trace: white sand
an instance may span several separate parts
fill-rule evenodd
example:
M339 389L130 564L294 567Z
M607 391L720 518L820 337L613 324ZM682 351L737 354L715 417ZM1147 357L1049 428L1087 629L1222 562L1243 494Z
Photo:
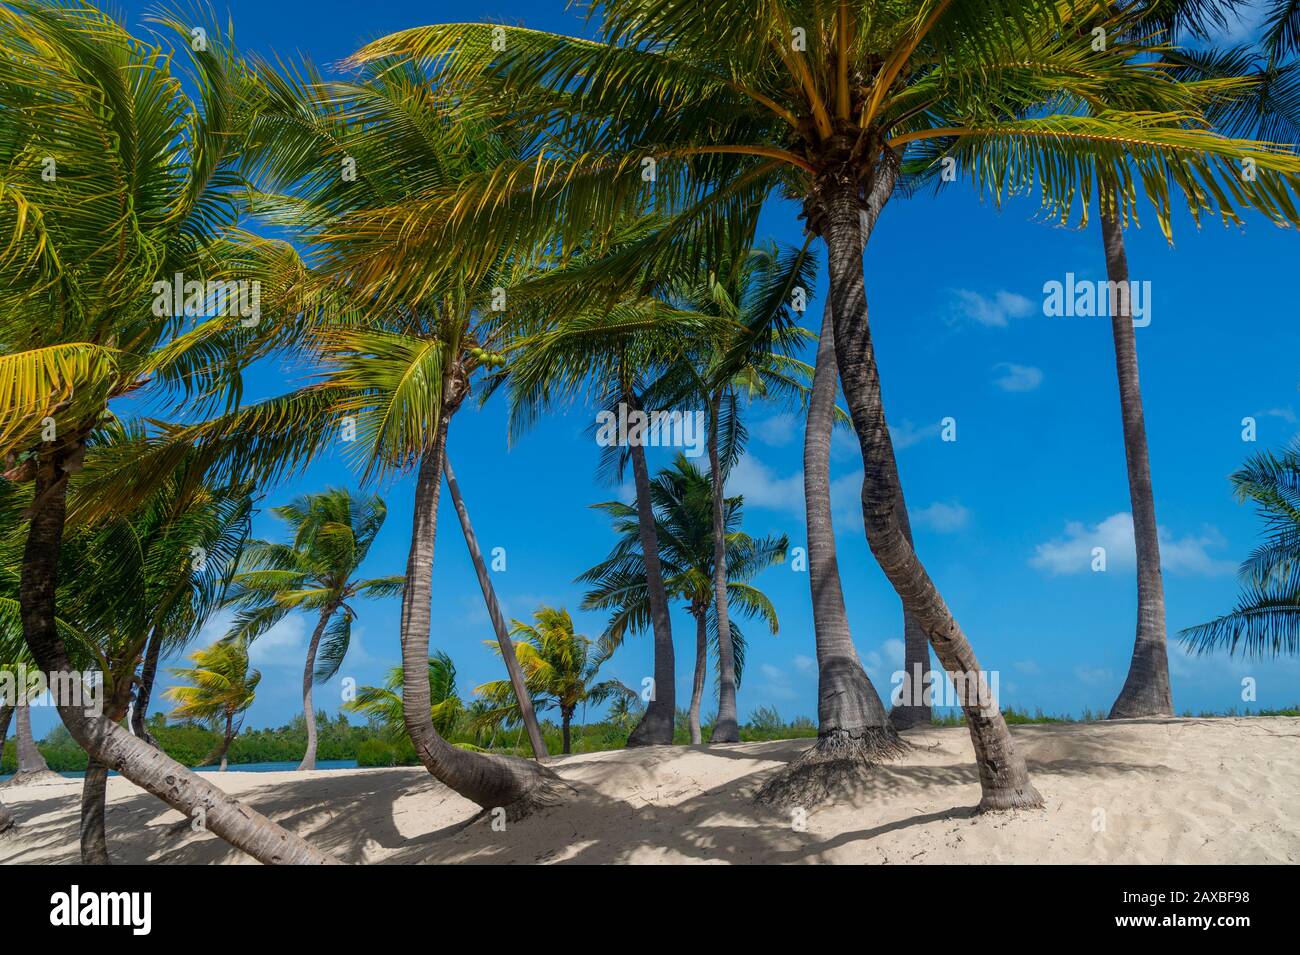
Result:
M576 792L561 806L494 832L486 818L473 821L475 808L417 768L265 773L205 773L207 778L347 862L457 862L722 863L795 862L910 863L1294 863L1300 860L1300 718L1232 718L1025 726L1012 729L1047 806L1041 811L974 816L979 793L968 734L963 728L917 730L906 735L915 748L905 759L885 766L842 803L810 809L802 832L787 814L757 809L749 799L764 777L810 744L806 740L719 747L663 747L582 755L551 761ZM108 839L115 862L228 863L252 861L209 834L192 832L182 816L122 778L109 780ZM1 789L0 798L15 813L19 827L0 837L0 863L55 863L77 861L79 780Z

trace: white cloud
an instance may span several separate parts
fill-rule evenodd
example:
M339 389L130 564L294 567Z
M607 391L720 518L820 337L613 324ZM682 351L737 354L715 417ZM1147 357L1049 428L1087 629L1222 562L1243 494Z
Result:
M905 645L902 639L890 638L882 643L879 648L863 652L859 650L860 661L882 697L891 690L890 677L895 673L903 670L905 663Z
M1110 670L1098 667L1076 666L1073 671L1076 677L1080 682L1090 685L1100 685L1112 682L1114 678Z
M1016 293L1000 290L989 296L970 290L959 289L953 291L953 318L957 320L966 318L986 327L1007 327L1010 319L1026 317L1034 311L1034 305L1029 299Z
M769 446L778 447L790 444L798 432L799 419L792 413L782 413L760 421L752 427L752 431L759 440Z
M1297 424L1297 415L1292 408L1288 407L1281 407L1271 408L1259 413L1258 417L1266 416L1279 418L1290 424Z
M728 474L727 489L728 495L742 494L746 507L752 506L787 511L799 515L804 513L803 479L801 470L787 477L780 477L752 453L745 453Z
M992 380L995 386L1007 392L1025 392L1037 389L1041 384L1044 376L1042 370L1036 367L1022 365L1006 362L995 365L994 370L1000 374Z
M1136 554L1131 514L1121 511L1090 527L1079 521L1067 522L1064 535L1036 546L1030 565L1053 574L1076 574L1091 571L1093 547L1103 547L1106 552L1107 569L1130 568L1136 564ZM1235 566L1232 562L1213 558L1207 550L1222 547L1228 543L1217 529L1207 526L1201 535L1175 538L1163 527L1159 528L1162 569L1168 572L1198 576L1214 576L1233 573Z
M909 512L910 521L914 526L926 528L937 533L953 533L966 527L969 521L969 510L955 500L951 502L935 502L924 508Z
M816 665L816 661L812 658L805 655L795 655L792 661L797 671L806 673L814 669Z

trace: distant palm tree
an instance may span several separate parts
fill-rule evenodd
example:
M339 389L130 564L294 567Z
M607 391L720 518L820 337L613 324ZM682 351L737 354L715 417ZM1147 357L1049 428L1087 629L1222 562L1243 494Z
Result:
M672 467L659 473L650 490L665 586L671 596L683 600L696 623L696 656L692 695L688 715L692 743L702 743L700 715L710 636L716 652L718 644L714 573L714 480L680 454ZM581 575L577 581L595 585L584 597L582 608L613 611L606 633L616 646L626 634L645 630L650 613L636 510L629 505L609 501L595 506L611 516L620 539L608 558ZM725 529L728 604L745 617L762 619L774 635L779 626L775 609L767 597L748 582L762 570L783 562L789 544L786 536L755 539L741 531L743 497L736 496L725 499L722 525ZM746 642L738 624L731 624L735 680L738 687L743 674Z
M298 609L317 613L317 623L309 642L303 676L303 709L307 732L306 749L298 770L315 769L317 735L312 683L326 681L337 673L350 646L352 623L357 613L349 602L357 597L371 598L402 595L405 578L401 575L359 580L353 576L364 562L386 517L386 505L377 495L356 499L345 489L331 489L319 494L301 496L289 505L272 508L272 513L287 522L294 536L290 545L256 540L248 542L227 603L240 608L228 636L250 642Z
M542 607L533 613L535 626L514 619L511 631L515 653L526 679L526 685L537 709L554 708L560 711L563 755L571 753L571 721L578 706L597 705L611 698L635 696L635 692L616 680L595 681L600 669L617 648L617 642L606 635L595 642L575 632L571 617L565 609ZM494 706L482 719L485 724L518 724L520 717L518 702L509 681L493 681L481 685L474 691Z
M360 686L355 698L342 706L346 711L373 718L378 722L385 736L393 742L409 738L403 715L403 668L399 665L390 668L384 686ZM441 651L435 651L428 661L428 676L431 705L431 719L436 730L445 737L456 728L464 711L464 705L457 693L456 669L450 656Z
M1265 524L1265 539L1240 566L1239 577L1243 591L1233 612L1182 631L1179 637L1191 652L1205 653L1224 648L1231 655L1260 658L1300 654L1300 444L1278 455L1266 451L1256 456L1231 477L1238 501L1252 501Z
M173 676L189 684L169 687L163 695L177 704L170 713L172 719L224 722L223 738L217 749L205 759L204 765L219 758L221 771L226 771L228 749L239 728L234 721L252 705L261 676L259 670L249 668L248 646L245 640L222 640L191 654L192 667L169 669Z

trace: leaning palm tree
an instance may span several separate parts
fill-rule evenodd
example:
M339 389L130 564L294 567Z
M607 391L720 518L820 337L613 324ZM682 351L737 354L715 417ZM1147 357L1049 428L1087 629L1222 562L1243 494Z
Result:
M715 481L680 454L672 467L660 472L651 488L651 500L655 510L656 534L667 593L684 602L696 625L696 654L688 721L691 743L702 743L700 715L710 643L714 646L721 674L721 644L715 597ZM594 505L612 518L619 540L609 557L581 575L577 580L594 586L584 595L582 609L609 611L612 616L602 637L617 647L628 634L644 631L651 617L637 513L633 507L616 501ZM780 629L775 609L766 595L749 582L761 571L783 562L789 545L786 536L755 539L741 530L743 498L724 498L722 523L726 552L728 605L744 617L761 619L773 635ZM743 675L746 642L739 625L733 622L733 675L737 687Z
M1141 184L1167 231L1173 196L1181 192L1192 213L1250 204L1276 221L1298 218L1290 190L1300 178L1300 160L1287 149L1219 137L1202 124L1195 99L1134 41L1119 39L1094 51L1089 30L1109 23L1109 7L1042 0L915 0L882 6L796 0L768 5L760 17L738 0L703 5L691 0L611 0L601 6L603 43L480 23L418 27L375 41L354 56L357 62L402 55L433 67L460 97L534 145L523 158L385 217L384 231L414 238L423 262L474 240L479 260L524 235L606 220L650 196L660 212L676 214L662 241L642 247L637 268L682 258L690 235L696 250L715 242L731 216L778 192L797 197L809 227L828 246L837 366L864 460L863 522L873 554L948 673L956 675L979 767L983 809L1041 806L969 642L902 530L900 487L867 320L860 214L883 170L898 162L926 166L948 157L994 199L1036 189L1049 212L1065 219L1098 183L1120 198L1119 218L1131 216ZM1145 84L1168 94L1162 111L1126 111L1118 94ZM1255 161L1257 180L1242 182L1242 159ZM408 285L413 275L386 274L394 289Z
M725 479L743 451L746 430L740 415L742 402L762 398L788 399L803 396L811 369L790 355L811 336L796 324L799 312L794 300L810 290L815 263L805 243L802 249L780 250L774 245L751 248L748 240L713 262L705 275L678 294L683 307L729 319L717 326L713 335L701 338L681 360L673 364L655 389L667 396L658 403L699 402L705 409L710 472L722 478L712 481L713 557L711 561L719 664L719 707L710 742L739 742L736 702L737 682L728 605L727 549L723 499ZM693 700L694 736L698 736L698 700Z
M571 754L571 722L578 708L602 703L616 697L634 697L635 692L616 680L596 681L599 671L617 649L617 643L606 635L596 642L574 631L573 622L567 610L541 606L533 615L535 624L514 620L511 632L514 651L526 676L528 692L533 696L535 708L557 708L561 717L562 754ZM474 689L491 707L478 718L480 723L487 726L518 723L520 715L518 701L509 681L491 681Z
M21 1L0 7L0 69L7 93L0 119L0 155L7 173L0 214L4 251L0 256L0 388L0 454L10 479L33 484L33 502L22 564L20 598L24 638L43 672L74 671L57 624L58 570L68 502L68 478L82 466L88 440L110 401L145 388L160 400L188 398L188 411L199 414L225 398L260 341L260 310L276 311L279 291L226 284L247 280L251 267L285 246L249 238L236 231L242 188L236 171L247 122L235 99L240 73L221 30L209 29L202 50L185 43L195 67L191 84L182 84L170 56L156 44L141 42L93 4L59 5ZM107 719L68 705L58 710L72 737L100 764L112 767L187 816L203 809L209 830L263 861L327 862L327 857Z
M386 682L381 686L360 686L355 697L343 705L345 710L376 720L385 736L391 742L409 739L403 714L402 690L404 681L403 668L397 665L388 671ZM446 737L458 726L465 709L457 691L455 666L449 655L441 651L435 651L428 661L428 676L430 700L430 718L436 730Z
M384 522L388 510L379 495L356 499L345 489L331 489L318 494L301 496L290 504L273 508L271 512L289 524L293 543L285 544L256 540L247 543L227 603L239 609L228 637L252 642L296 609L316 613L316 625L308 644L302 686L307 749L297 769L314 770L317 745L313 684L330 679L339 671L351 643L351 625L357 614L350 602L357 598L374 598L401 595L405 578L398 576L363 579L355 578Z
M1181 631L1180 637L1190 652L1207 653L1225 648L1231 657L1239 652L1246 658L1265 658L1300 654L1300 444L1278 455L1267 451L1257 455L1231 477L1238 501L1253 503L1265 524L1265 539L1242 564L1239 573L1242 593L1233 611L1207 622Z
M220 771L226 771L228 750L241 725L234 723L254 702L261 677L260 671L250 668L247 641L240 639L219 641L190 655L194 666L170 669L172 676L189 683L169 687L163 695L176 704L170 714L172 719L210 721L222 726L222 740L215 750L203 761L205 765L218 760Z

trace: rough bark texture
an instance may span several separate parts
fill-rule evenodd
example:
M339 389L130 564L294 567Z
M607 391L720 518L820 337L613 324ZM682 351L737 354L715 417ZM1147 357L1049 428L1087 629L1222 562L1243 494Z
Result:
M0 705L0 754L2 754L14 713L14 707L9 705Z
M229 712L226 717L226 723L222 742L218 751L219 763L219 771L223 772L227 771L228 765L228 752L234 736L233 722L234 714Z
M988 685L971 646L907 540L898 515L899 483L868 323L863 266L863 236L856 178L852 172L834 171L820 179L815 203L809 210L827 243L837 362L843 389L864 459L863 514L869 546L904 606L926 633L944 671L959 676L957 687L975 750L982 791L981 811L1042 806L1042 798L1033 786L996 703L975 690ZM846 136L842 146L846 159L851 148Z
M925 695L926 679L930 671L930 648L927 636L913 615L904 611L904 642L905 646L904 679L901 687L902 701L891 708L889 716L891 724L898 730L902 730L931 724L932 718L932 709ZM910 524L900 482L899 488L898 511L900 524L909 548L913 545Z
M675 660L667 593L663 583L656 528L650 494L650 480L644 448L640 442L631 442L629 449L636 493L640 540L646 570L648 599L650 605L654 647L654 683L653 694L640 721L629 736L627 746L672 744L675 719ZM633 391L626 389L625 399L630 408L638 408Z
M205 828L262 862L327 864L337 862L295 835L241 803L103 716L96 716L66 702L59 706L60 716L76 742L100 765L113 769L190 818L201 812ZM56 628L57 567L66 511L66 479L58 455L50 455L37 468L31 523L23 560L20 600L25 641L38 666L49 674L73 672Z
M708 445L712 481L712 530L714 555L713 566L713 590L717 620L719 667L719 710L711 736L710 743L727 743L740 741L736 697L736 679L734 655L729 616L727 589L726 540L724 514L724 477L722 473L718 444L718 426L721 396L717 394L712 401Z
M402 603L401 632L404 722L419 758L428 771L447 786L485 809L504 808L507 819L519 819L536 809L553 803L558 799L559 778L536 761L468 752L450 745L433 727L428 670L433 561L443 456L445 451L448 416L445 412L433 445L422 459L417 472L411 544Z
M458 483L444 449L443 469L451 496L474 567L512 687L520 707L521 715L535 759L546 760L548 752L514 648L509 638L508 628L474 532Z
M19 700L15 706L16 716L16 732L17 772L8 782L12 785L24 784L47 778L57 778L58 774L52 772L39 749L34 737L31 725L30 706L26 701Z
M317 625L310 640L305 663L303 681L303 708L306 730L306 747L304 756L297 768L298 771L314 770L317 750L317 731L313 695L315 663L320 641L332 614L337 610L336 605L331 605L322 609Z
M692 692L688 713L688 721L691 743L695 745L703 744L700 717L700 711L707 670L707 625L705 608L693 606L691 611L696 621L696 657L693 677Z
M1110 310L1122 415L1125 452L1135 538L1138 600L1135 646L1125 683L1109 714L1110 719L1174 715L1168 667L1165 612L1158 533L1138 369L1135 335L1128 298L1121 295ZM1121 225L1105 213L1101 216L1108 280L1128 286L1129 274Z
M86 865L106 865L110 863L106 840L106 789L109 769L104 764L94 759L89 759L83 785L81 806L80 833L81 864Z
M136 697L131 712L131 729L137 737L152 745L158 745L147 729L147 713L160 660L162 636L160 631L155 630L149 641L141 671Z

